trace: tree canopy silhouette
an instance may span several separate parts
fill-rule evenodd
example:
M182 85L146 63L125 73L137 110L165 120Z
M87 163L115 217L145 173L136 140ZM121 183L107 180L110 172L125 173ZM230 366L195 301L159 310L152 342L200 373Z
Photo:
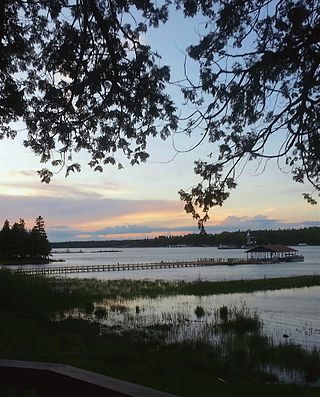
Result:
M319 190L320 160L319 126L320 22L320 6L317 0L187 0L166 0L162 2L134 0L19 0L14 2L2 1L0 7L0 138L16 136L12 122L20 119L25 122L28 134L24 144L40 156L41 163L51 162L53 167L66 167L66 175L71 171L80 171L80 164L72 162L73 153L84 149L92 155L89 164L95 171L102 171L105 164L116 164L121 168L114 155L119 151L130 159L132 165L148 159L147 138L158 135L165 139L180 126L188 133L202 131L201 142L206 140L218 146L218 154L196 162L195 171L201 182L190 191L180 191L180 198L186 202L185 209L203 225L210 207L222 204L237 183L237 177L245 162L255 160L266 162L270 159L282 159L297 182L309 181L315 190ZM170 67L165 65L161 66L158 54L141 38L151 26L160 28L176 12L183 12L188 19L200 14L205 22L200 32L199 43L187 48L187 56L199 62L200 74L197 84L192 76L188 76L186 62L185 75L179 83L185 97L196 109L190 117L187 127L179 118L176 106L165 90L170 81ZM53 174L51 169L45 168L39 171L42 181L49 182ZM304 197L312 204L316 201L307 192ZM200 217L199 208L204 212Z
M148 45L142 43L139 36L148 29L145 23L136 23L134 27L129 22L136 21L130 15L133 5L139 11L142 19L146 19L150 25L156 26L167 17L166 6L157 9L151 1L137 1L55 0L21 1L14 2L2 1L0 7L0 83L1 87L0 110L1 136L14 137L16 133L9 123L21 117L26 124L28 136L24 143L41 157L41 163L51 161L53 166L66 166L66 173L80 170L80 164L72 162L72 154L82 149L87 150L91 156L90 166L101 172L104 164L116 164L114 153L121 150L134 164L146 160L149 154L145 151L147 137L159 134L164 139L176 125L173 103L164 91L165 85L169 80L170 75L168 66L158 67L157 56ZM43 169L39 172L43 181L49 182L53 173L48 169ZM157 129L156 124L162 122L161 128Z
M44 219L40 216L35 219L35 224L31 231L26 230L24 219L20 219L19 222L15 222L11 228L8 220L5 220L2 230L0 230L0 259L10 260L20 260L22 261L30 259L47 259L51 251L51 247L46 235Z
M236 179L243 167L244 162L257 159L262 162L262 169L268 160L276 159L280 162L283 157L285 166L292 172L294 180L302 183L307 180L315 190L319 190L320 160L320 147L319 136L320 114L320 7L319 1L256 0L204 1L185 1L185 14L191 16L200 11L207 19L207 28L201 37L199 43L188 48L188 56L199 62L200 68L200 81L198 85L191 84L183 89L186 98L193 104L201 104L205 111L198 110L189 123L191 128L195 125L203 125L203 134L210 142L219 144L218 155L206 161L201 160L196 162L195 172L203 181L190 192L180 191L181 198L186 201L186 210L198 218L196 207L203 207L205 214L212 205L221 205L229 195L229 191L237 186ZM312 205L316 201L306 192L305 197Z

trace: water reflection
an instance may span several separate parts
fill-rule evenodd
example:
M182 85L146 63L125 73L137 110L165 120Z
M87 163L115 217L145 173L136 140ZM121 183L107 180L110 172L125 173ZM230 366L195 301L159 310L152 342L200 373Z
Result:
M320 349L320 287L305 288L281 290L250 293L225 294L208 296L186 296L182 295L170 297L162 297L154 299L144 298L126 301L120 300L106 300L102 302L96 303L95 309L96 313L105 314L99 318L110 327L115 327L119 330L138 329L151 329L161 331L166 330L166 342L171 343L189 340L217 341L217 334L214 327L221 316L219 311L222 307L226 307L230 310L248 310L249 315L257 314L261 320L264 335L272 339L274 343L293 343L309 350L315 348ZM197 307L202 309L201 315L197 311Z
M217 281L285 277L320 274L320 246L308 246L306 247L296 247L305 258L305 262L282 263L262 265L242 265L232 266L228 265L214 266L208 266L196 268L156 269L130 271L85 273L64 275L60 277L107 279L128 279L137 280L141 279L160 280L177 280L194 281L198 280ZM57 260L63 260L64 262L54 262L47 265L26 265L26 267L40 267L90 265L95 265L141 263L193 260L201 258L214 258L218 259L237 258L246 258L245 250L241 249L225 250L220 250L215 247L182 247L180 248L123 248L118 251L104 251L98 252L92 249L83 249L67 253L63 250L56 249L52 259Z
M184 280L193 281L198 279L211 281L281 277L319 274L320 268L319 262L320 252L320 247L297 247L299 251L305 258L304 262L259 265L219 266L209 267L156 270L132 271L74 274L67 277L107 279L142 279L147 278L153 280ZM189 260L201 258L245 258L246 255L243 249L224 250L220 250L214 247L182 247L180 248L124 248L119 252L92 252L92 249L82 249L83 253L76 252L72 252L68 254L58 253L53 255L54 259L60 258L66 261L64 264L69 266L76 265L112 264L121 263L139 263L169 261L176 261Z
M112 333L127 336L129 332L142 338L148 343L174 344L179 343L206 344L222 362L232 363L236 367L245 363L262 372L266 380L293 383L306 383L314 385L320 385L319 370L320 330L319 301L320 287L260 292L245 294L229 294L206 296L177 296L128 300L110 299L97 302L85 312L81 309L64 314L63 318L67 316L83 318L100 323L100 335Z

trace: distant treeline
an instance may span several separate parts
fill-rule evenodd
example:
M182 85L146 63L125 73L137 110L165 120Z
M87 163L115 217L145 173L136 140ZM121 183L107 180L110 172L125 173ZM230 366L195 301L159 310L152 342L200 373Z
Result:
M44 226L44 219L40 216L36 219L34 227L30 230L27 230L25 226L25 222L22 218L11 226L8 220L5 221L2 229L0 232L0 260L16 260L23 261L27 259L43 259L49 256L51 249L50 243L49 243Z
M190 234L183 236L160 236L153 239L127 240L82 241L57 242L51 243L52 248L114 248L137 247L161 247L185 245L192 246L209 246L230 245L242 247L246 244L247 231L238 231L234 232L224 232L217 234ZM311 228L295 229L271 230L258 230L250 232L251 236L256 242L256 244L273 244L296 245L303 243L309 245L320 245L320 227L309 227Z

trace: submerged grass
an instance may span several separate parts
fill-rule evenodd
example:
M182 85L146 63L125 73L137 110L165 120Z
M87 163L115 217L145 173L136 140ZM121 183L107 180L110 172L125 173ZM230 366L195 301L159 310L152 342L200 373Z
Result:
M118 298L131 299L139 297L147 297L154 298L159 296L180 295L195 295L199 296L230 293L242 293L260 291L316 286L320 286L320 275L312 275L308 276L301 276L266 279L240 280L222 281L214 282L197 280L192 282L178 281L173 282L169 281L157 280L153 281L147 280L124 280L126 279L117 280L99 281L90 279L86 280L69 280L70 283L77 283L89 293L101 294L107 298Z
M132 299L140 297L144 297L155 298L161 296L190 295L200 296L229 293L242 293L260 291L307 287L316 286L320 286L320 275L311 275L309 276L302 276L265 279L241 280L222 281L214 282L197 280L192 282L179 281L147 280L128 280L124 279L116 280L106 280L86 279L82 280L76 279L55 279L54 283L64 293L67 289L69 295L75 294L78 298L81 295L95 298L95 300L101 298L114 299ZM42 279L39 283L50 283L49 279ZM39 276L33 277L29 276L34 280L39 278Z
M196 295L201 296L227 293L248 292L315 286L320 285L320 275L267 279L214 282L201 281L189 282L176 282L141 280L114 280L102 281L93 279L79 280L75 279L47 278L36 276L26 276L12 273L7 270L0 270L0 308L5 308L16 311L25 316L32 313L41 316L50 316L53 312L76 308L82 308L90 312L94 302L104 299L132 299L140 297L146 297L153 298L161 296L190 295Z
M243 302L240 307L233 307L229 309L225 306L221 307L218 311L222 321L216 324L217 329L224 333L229 332L234 332L237 334L243 334L248 332L253 333L259 333L262 329L262 322L256 312L251 312Z
M125 313L127 308L120 300L134 297L187 294L203 295L232 292L250 292L263 289L289 288L316 285L320 283L320 276L297 277L286 279L258 280L211 283L204 282L188 283L177 283L123 280L103 282L92 280L72 280L13 275L7 271L0 271L0 358L58 362L76 366L188 397L222 396L267 396L272 395L317 397L320 389L268 383L276 381L276 377L264 370L264 366L271 365L300 370L313 379L319 377L319 351L309 352L292 345L274 345L260 333L259 319L245 310L224 308L217 315L226 332L212 328L212 332L220 332L220 341L213 345L196 340L165 344L165 334L174 328L168 317L166 324L158 324L141 331L136 329L116 333L102 322L107 313L104 307L93 305L103 299L114 299L113 307L116 312ZM59 314L71 309L77 309L81 312L94 315L94 322L83 319L68 319L53 321ZM203 309L200 305L197 311L200 319Z

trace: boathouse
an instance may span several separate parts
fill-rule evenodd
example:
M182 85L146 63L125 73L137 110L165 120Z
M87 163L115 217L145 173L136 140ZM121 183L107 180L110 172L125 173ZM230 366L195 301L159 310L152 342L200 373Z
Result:
M251 260L282 261L290 261L294 260L297 256L297 250L287 246L283 245L259 245L245 251L247 255L247 260Z

